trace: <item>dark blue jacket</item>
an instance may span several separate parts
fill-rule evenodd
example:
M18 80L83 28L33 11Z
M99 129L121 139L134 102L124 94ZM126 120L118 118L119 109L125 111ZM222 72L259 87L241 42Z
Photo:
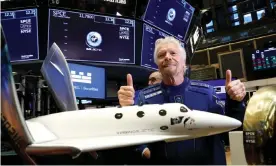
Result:
M244 103L231 100L228 95L224 106L223 102L220 101L215 92L212 86L209 85L200 81L191 81L186 77L185 80L180 86L167 86L162 83L147 87L139 92L139 96L135 99L135 104L139 105L148 104L157 104L178 102L184 104L191 109L193 109L226 115L237 119L243 122L244 111L245 113L245 107ZM147 146L151 151L151 159L144 164L185 164L198 165L202 164L207 165L207 164L218 165L226 165L226 160L224 148L221 135L212 136L204 137L195 139L169 143L161 142L154 143L146 145L142 145L135 149L137 153L140 157L142 152Z

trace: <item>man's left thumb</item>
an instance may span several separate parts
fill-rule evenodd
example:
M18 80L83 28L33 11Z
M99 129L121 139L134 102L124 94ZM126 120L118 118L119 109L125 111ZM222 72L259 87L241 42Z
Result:
M228 83L229 85L232 79L232 75L231 70L227 70L226 73L226 80L225 84L227 87Z

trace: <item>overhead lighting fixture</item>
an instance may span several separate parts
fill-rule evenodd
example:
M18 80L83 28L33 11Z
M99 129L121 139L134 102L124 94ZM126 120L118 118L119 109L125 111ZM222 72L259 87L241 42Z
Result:
M210 9L211 8L207 9L204 9L200 11L201 25L204 26L212 21L212 13Z

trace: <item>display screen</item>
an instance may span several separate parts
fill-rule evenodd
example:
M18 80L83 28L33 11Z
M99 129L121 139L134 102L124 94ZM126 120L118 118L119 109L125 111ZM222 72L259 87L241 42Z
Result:
M37 9L27 9L25 10L5 11L1 12L1 23L7 42L10 55L10 58L11 62L22 61L34 60L38 60L39 58L38 32L37 15Z
M193 30L191 34L192 34L189 39L190 49L191 47L191 53L194 53L197 48L199 41L201 38L203 34L202 35L202 30L201 28L197 26L194 31ZM187 53L187 50L186 51Z
M249 14L246 14L243 16L244 20L244 24L246 24L252 22L252 17L251 13L247 13Z
M183 41L185 38L191 22L193 14L195 10L191 5L184 0L149 0L146 11L145 10L144 21L145 21L150 24L159 28Z
M230 7L229 6L228 11L231 13L238 11L237 10L237 5L234 5Z
M163 38L168 35L149 25L145 24L143 26L143 30L142 47L141 63L141 67L142 66L154 69L158 69L158 68L154 61L154 53L155 43L157 39L162 38Z
M199 38L200 32L198 31L200 31L198 27L197 26L196 30L193 35L193 44L196 45Z
M85 65L76 64L72 63L68 63L68 66L70 71L71 77L75 91L75 93L76 97L81 98L91 98L104 99L105 97L105 70L106 69L97 67Z
M232 37L230 36L225 36L221 38L221 42L227 42L231 41Z
M263 9L264 10L260 10L256 12L257 16L257 19L260 20L263 16L264 15L265 17L265 10Z
M135 21L130 19L119 18L93 14L76 12L50 9L49 14L49 27L48 46L55 42L59 45L65 56L69 60L81 61L100 62L114 63L135 64Z
M79 103L84 104L92 104L92 100L80 100L78 99L76 100L77 104L81 104Z
M77 10L81 10L92 11L96 13L106 14L113 15L129 17L134 17L135 13L136 4L136 0L49 0L47 1L50 7L67 8L69 8Z
M266 70L275 68L276 71L276 48L272 47L274 48L269 48L265 50L256 50L255 53L252 54L252 58L253 68L254 71L262 70Z
M157 39L167 37L165 36L169 36L167 34L147 24L144 24L143 27L143 31L142 46L141 65L142 66L154 69L158 69L158 68L154 61L154 53L155 43ZM181 41L182 47L184 47L184 45Z

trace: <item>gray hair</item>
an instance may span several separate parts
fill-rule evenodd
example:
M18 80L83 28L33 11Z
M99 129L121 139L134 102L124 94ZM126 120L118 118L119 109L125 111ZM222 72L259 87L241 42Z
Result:
M166 36L165 38L161 38L157 39L155 43L154 56L154 61L157 65L157 51L159 47L163 44L172 43L178 46L180 50L181 54L181 56L185 62L186 60L186 52L184 48L182 46L179 40L178 40L171 36Z

